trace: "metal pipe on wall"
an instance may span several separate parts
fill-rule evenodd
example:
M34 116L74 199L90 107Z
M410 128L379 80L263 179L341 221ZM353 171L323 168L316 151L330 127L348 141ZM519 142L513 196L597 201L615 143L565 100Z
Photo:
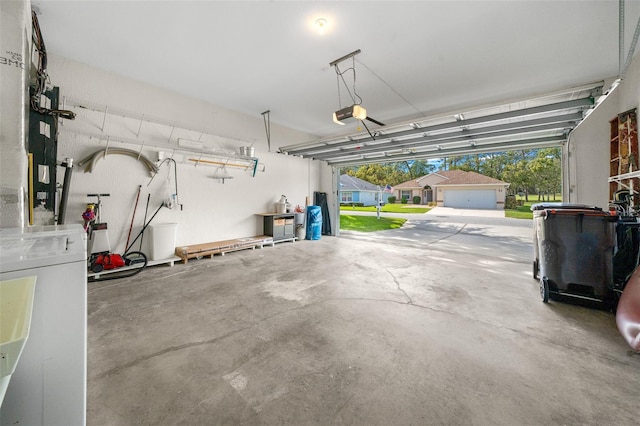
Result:
M66 209L67 203L71 180L73 169L73 159L68 158L60 165L65 167L65 171L63 184L62 191L58 213L57 223L61 225L65 223Z

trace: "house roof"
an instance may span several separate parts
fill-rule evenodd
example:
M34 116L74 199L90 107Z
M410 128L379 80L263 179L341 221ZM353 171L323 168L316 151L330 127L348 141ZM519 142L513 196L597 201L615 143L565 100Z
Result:
M508 185L508 183L472 171L452 170L447 171L442 171L435 173L444 177L444 181L439 183L439 185L480 185L495 184Z
M343 173L340 177L340 191L377 191L379 190L378 186L364 180Z
M418 183L418 180L422 178L421 176L421 178L415 179L401 183L400 184L394 185L394 189L408 189L420 188L424 187L422 186Z
M438 182L437 185L509 185L509 184L500 180L483 175L472 171L454 170L448 170L444 171L439 171L393 186L397 189L423 188L425 186L421 182L426 178L432 176L438 176L442 178L442 181Z

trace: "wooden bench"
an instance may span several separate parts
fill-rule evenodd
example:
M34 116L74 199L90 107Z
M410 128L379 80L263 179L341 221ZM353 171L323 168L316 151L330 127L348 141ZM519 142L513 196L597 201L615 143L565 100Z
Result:
M240 250L249 249L262 248L266 245L274 246L274 242L273 237L263 235L258 236L236 239L219 241L199 244L176 247L175 254L186 264L188 259L199 258L207 256L213 258L214 255L219 254L223 255L226 253Z

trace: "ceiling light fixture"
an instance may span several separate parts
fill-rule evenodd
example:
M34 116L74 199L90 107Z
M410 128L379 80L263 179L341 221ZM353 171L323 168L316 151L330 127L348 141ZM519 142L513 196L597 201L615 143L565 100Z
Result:
M319 34L324 34L325 31L328 25L328 21L324 18L318 18L315 22L314 24Z

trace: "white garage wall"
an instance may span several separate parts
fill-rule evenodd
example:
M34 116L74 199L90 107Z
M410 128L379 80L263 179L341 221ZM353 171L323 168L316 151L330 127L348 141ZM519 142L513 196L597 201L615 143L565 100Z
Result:
M568 202L592 205L607 208L609 193L607 180L610 170L609 156L610 157L609 147L610 132L609 121L622 111L619 105L619 96L621 85L607 97L604 102L597 106L585 120L570 134L567 146L564 148L563 187L563 201Z
M563 199L570 202L594 205L605 208L609 201L608 185L610 152L609 147L610 132L609 121L620 113L640 106L640 58L636 56L629 67L622 81L618 86L571 134L568 145L565 149L568 153L565 164Z
M51 55L49 59L49 73L54 84L60 87L60 96L127 111L182 124L177 130L166 126L144 123L138 139L146 141L142 153L152 160L156 160L159 149L147 145L159 141L175 145L178 137L197 140L201 132L181 129L206 129L201 141L213 141L217 147L237 152L239 147L253 143L255 154L266 169L254 177L242 170L228 168L233 178L222 184L213 178L216 167L178 163L178 195L185 209L161 209L152 223L178 222L177 246L262 234L262 221L255 213L275 211L274 203L284 194L292 204L304 205L307 196L312 202L314 190L331 193L331 168L324 163L275 153L279 146L313 140L312 136L271 124L271 152L268 152L263 119L258 110L255 116L244 115L140 82L129 79L64 58ZM87 193L111 193L110 197L103 199L103 221L108 222L112 250L123 252L139 184L142 188L135 224L142 224L147 197L150 193L149 216L154 213L166 195L165 185L169 169L166 163L151 184L149 174L135 158L112 154L97 163L93 173L85 173L76 166L73 176L65 223L82 223L81 215L89 199ZM107 145L107 140L88 136L101 133L103 114L76 109L79 113L75 121L65 121L60 127L58 159L73 158L76 162ZM129 140L135 139L140 121L107 114L104 134ZM139 145L109 141L109 147L120 147L140 150ZM63 169L58 168L58 182L63 180ZM137 225L132 236L137 234Z

